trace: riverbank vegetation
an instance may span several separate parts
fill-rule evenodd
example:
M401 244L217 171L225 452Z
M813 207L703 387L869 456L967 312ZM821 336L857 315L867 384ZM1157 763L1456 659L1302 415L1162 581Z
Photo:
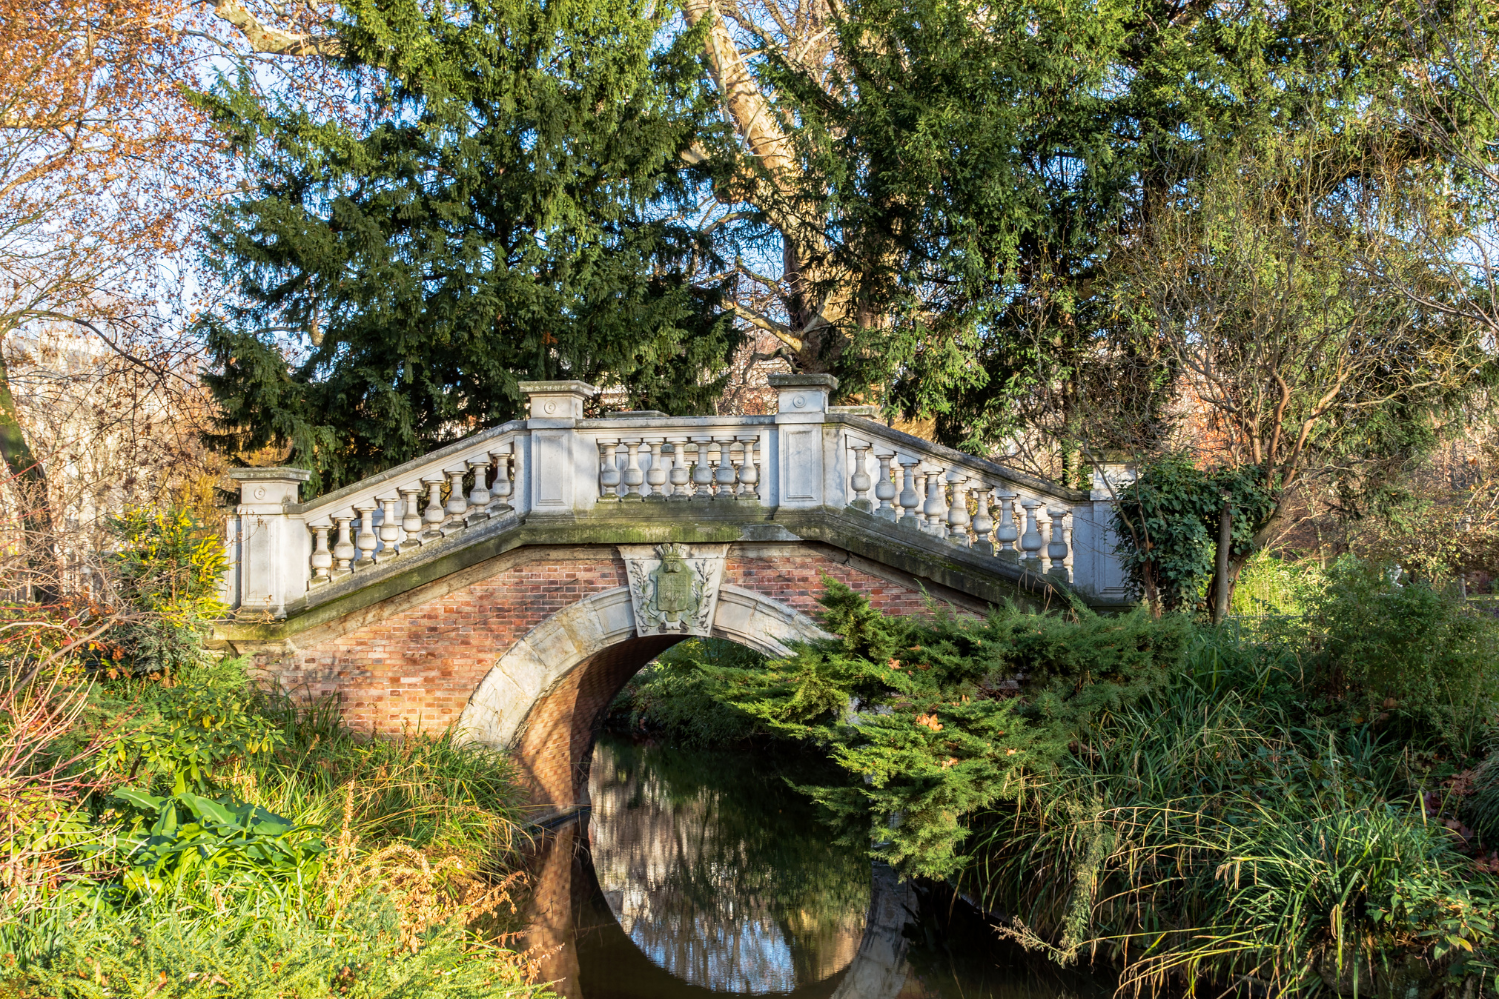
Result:
M256 682L245 659L220 659L202 649L205 621L221 611L212 600L223 551L186 516L132 513L118 525L123 551L105 567L135 611L105 631L93 626L109 609L57 605L49 618L32 606L4 606L0 706L0 994L21 997L317 997L542 996L551 993L528 983L526 959L501 945L519 875L506 866L517 836L516 784L510 763L494 751L423 736L371 741L345 727L334 704L302 705Z
M1102 960L1122 967L1125 984L1153 988L1204 982L1285 991L1472 996L1493 993L1499 953L1499 628L1449 590L1350 559L1297 582L1303 614L1236 618L1214 627L1182 615L998 612L982 620L937 612L926 618L887 618L850 590L829 582L823 622L839 639L765 664L696 655L691 645L625 693L637 719L666 739L691 727L690 718L713 719L714 730L789 739L823 751L842 768L844 779L802 789L822 803L852 848L868 848L910 874L945 879L994 918L1001 933L1064 964ZM661 703L685 691L697 706L681 714Z

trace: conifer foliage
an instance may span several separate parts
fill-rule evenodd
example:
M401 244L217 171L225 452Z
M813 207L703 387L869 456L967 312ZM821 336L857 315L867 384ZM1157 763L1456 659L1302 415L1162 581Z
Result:
M207 340L221 370L209 380L223 407L224 443L243 448L291 444L290 462L314 470L313 489L336 486L517 415L523 400L516 383L527 378L578 378L627 388L632 405L682 412L703 411L720 390L711 377L734 344L713 283L688 279L714 263L700 236L680 220L696 179L680 157L704 127L705 104L685 53L696 38L658 45L664 9L638 0L585 3L574 0L353 0L337 25L350 99L343 112L316 113L307 103L258 98L247 80L222 83L203 99L259 184L217 215L208 261L234 292L224 312L207 322Z
M1097 719L1160 687L1185 654L1191 626L1181 615L1154 620L1142 612L1105 618L1083 609L1065 615L1031 613L1011 606L980 620L939 611L930 616L886 616L868 605L866 598L834 580L826 580L824 626L842 636L823 644L800 647L792 658L749 669L710 668L732 704L758 718L774 733L823 745L852 779L841 785L806 789L845 823L851 845L878 844L876 852L908 873L944 878L962 865L966 817L999 801L1015 799L1023 789L1023 774L1046 770Z

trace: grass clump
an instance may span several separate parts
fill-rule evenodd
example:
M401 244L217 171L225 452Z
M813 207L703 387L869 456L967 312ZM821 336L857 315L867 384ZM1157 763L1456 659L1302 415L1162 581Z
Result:
M527 959L492 942L514 912L510 897L519 877L506 866L518 830L516 778L506 758L488 749L418 735L392 740L365 739L343 727L332 704L304 706L251 684L242 661L200 662L171 674L125 675L92 683L81 671L63 669L47 690L10 688L0 736L30 745L0 782L0 797L21 819L2 829L6 904L0 915L0 981L15 996L292 997L514 996L550 994L529 982ZM23 726L39 715L59 720L44 731Z

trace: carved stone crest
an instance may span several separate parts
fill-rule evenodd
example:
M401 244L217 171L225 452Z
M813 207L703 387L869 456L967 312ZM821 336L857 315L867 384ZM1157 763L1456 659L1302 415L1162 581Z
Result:
M626 564L637 635L663 634L710 635L728 545L688 545L669 543L653 546L618 546Z

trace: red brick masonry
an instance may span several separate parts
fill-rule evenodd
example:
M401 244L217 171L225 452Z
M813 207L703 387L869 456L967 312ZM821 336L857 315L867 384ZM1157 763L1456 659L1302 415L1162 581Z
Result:
M613 546L522 549L429 585L298 637L295 649L258 657L285 687L310 698L338 697L346 720L354 727L383 734L417 730L438 733L456 722L477 685L507 649L552 614L590 595L626 584L625 567ZM619 644L578 665L532 712L517 755L535 783L558 792L575 781L601 712L629 677L672 643L672 639L636 639ZM726 561L724 582L755 591L817 618L824 574L868 595L872 604L888 613L924 613L926 599L915 580L818 544L736 545ZM944 591L936 595L969 610L971 602Z

